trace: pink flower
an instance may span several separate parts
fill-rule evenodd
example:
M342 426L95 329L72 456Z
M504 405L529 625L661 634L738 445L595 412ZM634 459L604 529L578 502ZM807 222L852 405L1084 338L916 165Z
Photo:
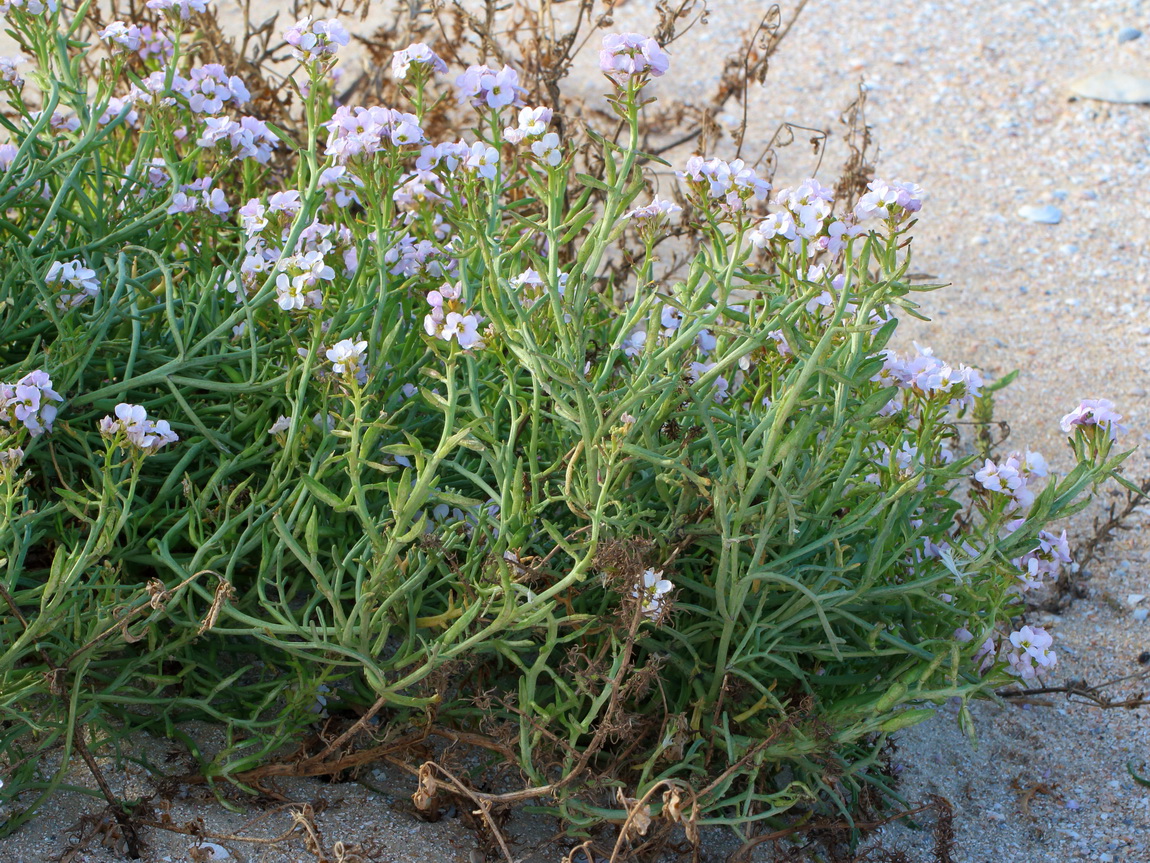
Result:
M682 207L675 203L655 197L650 204L635 209L626 214L626 218L642 222L658 221L682 211Z
M177 442L180 438L171 428L166 420L154 421L147 418L146 410L143 406L126 403L119 403L114 410L115 418L106 415L99 423L99 430L104 437L115 440L121 433L128 443L147 454L153 453L167 444Z
M505 106L522 104L522 96L526 92L518 85L518 72L505 64L499 72L484 65L473 65L458 76L455 83L457 101L461 105L468 101L476 108L492 108L497 110Z
M350 36L336 18L313 20L311 16L306 16L297 22L284 33L284 39L292 48L292 55L302 63L309 63L333 58L339 48L349 44Z
M250 94L243 82L236 76L229 76L221 64L206 64L191 70L187 86L189 108L196 113L218 114L223 108L224 104L230 102L237 107L244 104L250 100Z
M53 389L50 376L42 370L37 369L21 378L14 384L0 384L0 417L6 418L10 424L21 423L35 437L51 429L57 413L56 407L48 402L55 401L62 401L63 397Z
M157 11L165 11L177 16L186 21L193 11L201 13L206 11L207 5L210 0L149 0L146 4L147 8Z
M1060 426L1064 433L1071 434L1076 426L1097 426L1107 429L1111 441L1116 441L1119 434L1126 431L1127 427L1118 423L1123 417L1115 412L1113 403L1105 399L1086 399L1081 402L1079 406L1062 418Z
M405 80L410 72L413 65L419 70L418 74L430 76L431 73L444 74L449 70L444 60L437 55L425 43L415 43L397 52L393 56L391 66L393 77L397 80Z
M599 56L601 71L620 88L624 88L634 79L641 86L650 78L661 77L669 69L670 57L654 39L636 33L604 34Z
M113 53L128 52L137 52L140 48L142 37L140 28L134 24L128 24L122 21L113 21L96 35L102 40L110 43L110 49Z
M1057 661L1057 655L1051 650L1052 638L1042 627L1024 626L1019 630L1010 634L1009 640L1014 649L1008 657L1010 672L1026 679L1034 678L1045 670L1053 667Z

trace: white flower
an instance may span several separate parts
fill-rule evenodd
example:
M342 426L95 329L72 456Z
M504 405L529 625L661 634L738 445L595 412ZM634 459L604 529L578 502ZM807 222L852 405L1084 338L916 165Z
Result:
M531 150L542 163L552 167L557 167L563 159L560 140L558 134L550 131L539 140L532 143Z
M367 342L362 340L354 343L351 339L344 339L337 343L326 351L326 356L333 364L333 369L336 374L354 375L358 377L363 368L363 357L367 348Z
M116 52L135 52L139 50L142 38L140 28L134 24L129 24L122 21L113 21L104 29L96 33L100 39L111 43L111 51Z
M167 444L177 442L179 438L166 420L153 421L147 418L146 410L143 406L120 402L114 409L115 419L111 416L106 416L98 423L101 434L110 439L122 434L130 445L150 455Z
M274 436L286 431L290 428L291 422L291 417L282 415L281 414L269 429L268 434Z
M413 64L426 70L425 74L432 72L443 74L448 71L447 64L424 43L415 43L395 53L392 59L391 66L393 77L398 80L405 80Z
M476 142L471 145L465 164L466 167L477 172L486 179L495 179L497 174L499 155L496 149L482 142Z
M642 575L643 582L641 588L636 588L632 594L633 598L638 599L644 603L642 609L643 613L650 617L655 617L660 613L667 602L664 598L673 588L673 584L668 580L663 578L663 571L656 571L652 568L648 568Z
M292 55L301 62L310 62L334 56L340 47L348 45L351 37L336 18L314 21L311 16L305 16L284 32L284 39L292 48Z

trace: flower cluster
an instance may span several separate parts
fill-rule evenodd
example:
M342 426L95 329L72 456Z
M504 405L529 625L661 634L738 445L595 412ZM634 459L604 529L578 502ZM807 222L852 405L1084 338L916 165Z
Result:
M702 207L707 208L712 204L717 205L723 213L739 213L748 207L751 201L765 201L771 188L769 183L758 176L754 170L739 159L729 162L717 158L705 159L701 156L695 155L689 158L683 170L676 172L676 176L685 182Z
M1016 508L1027 509L1033 504L1036 495L1030 485L1030 480L1034 478L1045 478L1049 472L1046 461L1040 454L1028 451L1024 454L1018 453L1011 453L1000 465L987 458L983 467L976 472L974 478L984 489L1010 497L1012 501L1009 508L1012 510Z
M496 110L513 105L522 105L522 97L527 93L519 84L518 72L505 64L498 72L485 65L472 65L464 72L458 76L455 82L457 103L461 105L469 102L478 109L488 108Z
M711 390L714 400L719 403L726 401L733 389L737 390L742 384L743 373L740 369L736 374L734 384L723 376L718 374L711 385ZM698 382L702 377L716 367L714 362L700 362L696 361L689 364L687 371L687 377L693 382Z
M409 73L414 78L426 78L434 74L445 74L448 70L445 61L441 58L424 43L415 43L397 52L393 56L391 66L393 77L397 80L407 80Z
M1116 441L1119 434L1123 433L1128 429L1120 423L1122 416L1115 412L1113 403L1105 399L1086 399L1076 408L1061 419L1060 426L1064 433L1071 435L1077 426L1093 433L1093 427L1102 428L1108 432L1111 441Z
M428 239L417 240L405 232L385 254L385 262L390 265L388 272L392 275L401 275L405 277L422 276L431 279L446 278L455 274L458 265L456 260L448 255Z
M205 13L210 0L148 0L146 5L150 10L167 12L178 17L183 20L189 19L192 12Z
M323 124L329 134L325 152L341 164L357 157L371 156L388 146L395 147L418 145L426 140L416 115L378 106L368 108L339 106L330 120Z
M450 342L454 337L462 349L483 348L478 329L481 319L476 315L461 310L461 285L446 283L440 289L429 292L427 299L432 310L424 317L424 328L428 335Z
M49 284L67 285L76 292L62 293L57 301L57 307L62 310L74 308L99 294L99 282L94 271L77 259L66 263L53 262L46 274L45 279Z
M1012 562L1019 570L1018 577L1022 584L1020 589L1024 591L1040 587L1048 580L1052 581L1057 578L1063 566L1069 566L1072 562L1065 529L1059 536L1044 530L1038 534L1039 546Z
M278 306L284 311L301 310L308 305L317 308L322 307L323 301L322 291L318 286L320 281L332 281L335 277L335 270L326 263L323 253L317 250L310 250L280 257L275 267L280 271L276 277L275 286Z
M267 163L278 144L278 139L265 122L249 116L245 116L236 121L226 117L207 116L203 131L196 142L197 146L208 149L213 148L221 141L227 141L231 149L233 157L239 159L252 158L262 165Z
M833 190L811 178L803 181L794 189L782 189L775 195L775 202L780 208L778 212L770 214L748 237L754 247L762 248L775 238L787 241L791 253L799 254L805 246L808 256L824 249L835 255L845 246L846 239L861 233L861 229L841 220L831 220L833 205Z
M141 60L146 61L151 57L155 57L163 61L171 58L174 53L174 44L172 40L165 32L153 29L150 25L146 24L138 27L139 37L139 45L137 53Z
M212 188L213 178L205 177L184 185L175 193L167 211L169 215L182 214L192 214L202 209L218 216L226 215L232 209L220 188Z
M1010 672L1024 679L1032 679L1054 666L1058 658L1051 648L1053 641L1052 636L1040 627L1023 626L1020 630L1010 633L1009 642L1013 649L1008 652L1007 659Z
M25 454L24 450L20 447L10 447L0 451L0 477L8 477L13 476L23 462Z
M106 415L99 423L99 431L106 439L114 441L122 439L135 448L147 454L153 453L165 445L177 442L179 438L166 420L155 421L148 419L146 410L143 406L120 402L114 409L115 418Z
M121 21L113 21L102 30L98 31L97 36L102 40L109 43L109 48L112 53L137 53L141 47L143 36L139 26Z
M330 60L337 52L340 47L349 45L350 35L336 18L313 20L311 16L305 16L284 32L284 39L292 48L292 56L304 64Z
M670 57L653 38L634 33L604 34L599 55L600 70L620 88L626 88L631 82L635 82L636 88L641 87L648 79L661 77L669 70Z
M0 383L0 416L14 429L21 425L34 437L51 430L57 414L57 407L50 403L63 401L63 397L54 390L50 376L42 370L37 369L22 377L14 384Z
M57 11L57 0L0 0L0 15L9 15L12 10L20 10L33 15L41 15L46 11L53 12Z
M24 80L16 68L19 64L23 63L25 58L21 55L11 56L0 57L0 83L19 89L23 86Z
M682 207L673 202L654 197L651 203L628 212L625 217L637 222L656 222L682 211Z
M250 101L251 95L240 78L228 74L225 68L220 64L213 63L193 68L188 79L177 76L173 83L173 90L186 96L191 110L196 113L217 114L222 111L227 102L238 108Z
M920 210L925 196L924 190L916 184L896 181L889 184L881 180L875 180L868 184L868 192L861 196L854 210L854 218L860 223L876 218L887 220L897 223L907 218Z
M333 370L336 374L351 378L355 378L360 385L366 384L367 370L365 355L368 343L364 340L356 341L349 339L343 339L325 352L327 358L333 365Z
M933 351L914 343L915 353L902 356L892 350L884 350L884 366L872 380L888 386L894 385L905 391L914 393L926 399L935 399L946 402L950 408L957 409L972 406L981 393L984 382L981 375L977 370L962 364L956 368L934 356ZM894 412L902 406L896 400L888 406L888 412Z
M635 208L626 214L625 218L630 219L644 242L653 242L658 236L663 226L669 221L670 217L681 212L683 207L673 202L654 197L650 204Z

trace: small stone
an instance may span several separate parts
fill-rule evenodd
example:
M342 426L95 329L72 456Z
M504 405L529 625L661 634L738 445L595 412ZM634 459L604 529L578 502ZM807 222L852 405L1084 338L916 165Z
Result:
M1137 658L1137 662L1142 665L1150 665L1150 651L1142 651Z
M1118 32L1117 37L1119 44L1136 40L1142 36L1142 31L1134 27L1127 26L1121 28Z
M1059 247L1059 251L1063 254L1068 255L1073 255L1077 253L1079 247L1075 244L1065 244Z
M1044 224L1059 224L1062 218L1062 212L1058 207L1051 205L1025 205L1018 210L1018 216L1029 221Z
M1072 97L1083 98L1116 103L1131 104L1150 103L1150 78L1126 72L1108 70L1078 79L1069 85L1069 90Z
M1136 621L1141 622L1145 622L1150 615L1150 609L1146 608L1139 608L1134 611L1133 615Z
M976 245L980 246L987 245L988 241L988 238L984 236L976 236L971 238L970 242L972 245Z
M1146 598L1144 594L1130 594L1127 598L1128 604L1132 605L1136 605Z
M228 861L234 859L228 850L221 845L211 842L204 842L196 848L202 855L205 851L207 856L201 858L209 861Z
M1148 392L1146 388L1142 387L1137 387L1130 391L1130 395L1134 397L1142 398L1147 396Z

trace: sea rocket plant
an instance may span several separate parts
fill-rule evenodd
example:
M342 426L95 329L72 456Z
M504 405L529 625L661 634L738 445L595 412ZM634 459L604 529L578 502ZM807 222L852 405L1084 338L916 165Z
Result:
M1122 462L1108 451L1123 427L1109 402L1087 401L1062 421L1080 464L1059 476L1034 451L998 452L970 434L986 422L999 382L917 345L895 348L900 314L915 314L909 235L924 203L920 187L875 179L852 208L814 178L783 188L716 142L686 161L671 192L643 148L648 83L672 72L668 55L650 36L608 34L599 58L612 114L575 110L513 64L452 69L423 42L397 52L377 105L336 104L333 56L350 38L338 21L302 18L284 36L299 66L281 91L267 74L245 82L198 51L205 0L158 0L170 34L131 20L101 24L104 80L87 87L72 49L100 39L68 11L31 20L31 1L8 5L30 65L0 62L0 97L17 106L0 150L3 278L0 331L11 365L0 388L0 548L27 625L0 614L0 660L48 711L5 739L63 739L80 715L100 729L138 727L140 710L116 712L119 697L173 720L153 686L157 668L185 682L179 713L204 704L268 754L296 742L315 722L297 694L324 685L357 710L381 699L383 722L473 726L478 702L495 735L518 739L513 766L534 786L552 786L556 810L585 824L603 815L598 766L628 762L636 800L660 782L697 792L700 823L742 812L828 811L826 764L845 797L862 795L870 743L957 695L961 702L1057 668L1052 636L1025 621L1025 600L1073 565L1066 533L1052 524ZM55 696L40 648L91 684ZM52 96L39 112L20 103L19 78L30 71ZM236 675L239 643L278 675ZM235 749L219 754L213 776L242 775ZM106 633L81 651L50 633ZM795 693L809 697L810 722L796 723ZM42 788L33 758L20 782ZM826 728L814 755L805 727Z

